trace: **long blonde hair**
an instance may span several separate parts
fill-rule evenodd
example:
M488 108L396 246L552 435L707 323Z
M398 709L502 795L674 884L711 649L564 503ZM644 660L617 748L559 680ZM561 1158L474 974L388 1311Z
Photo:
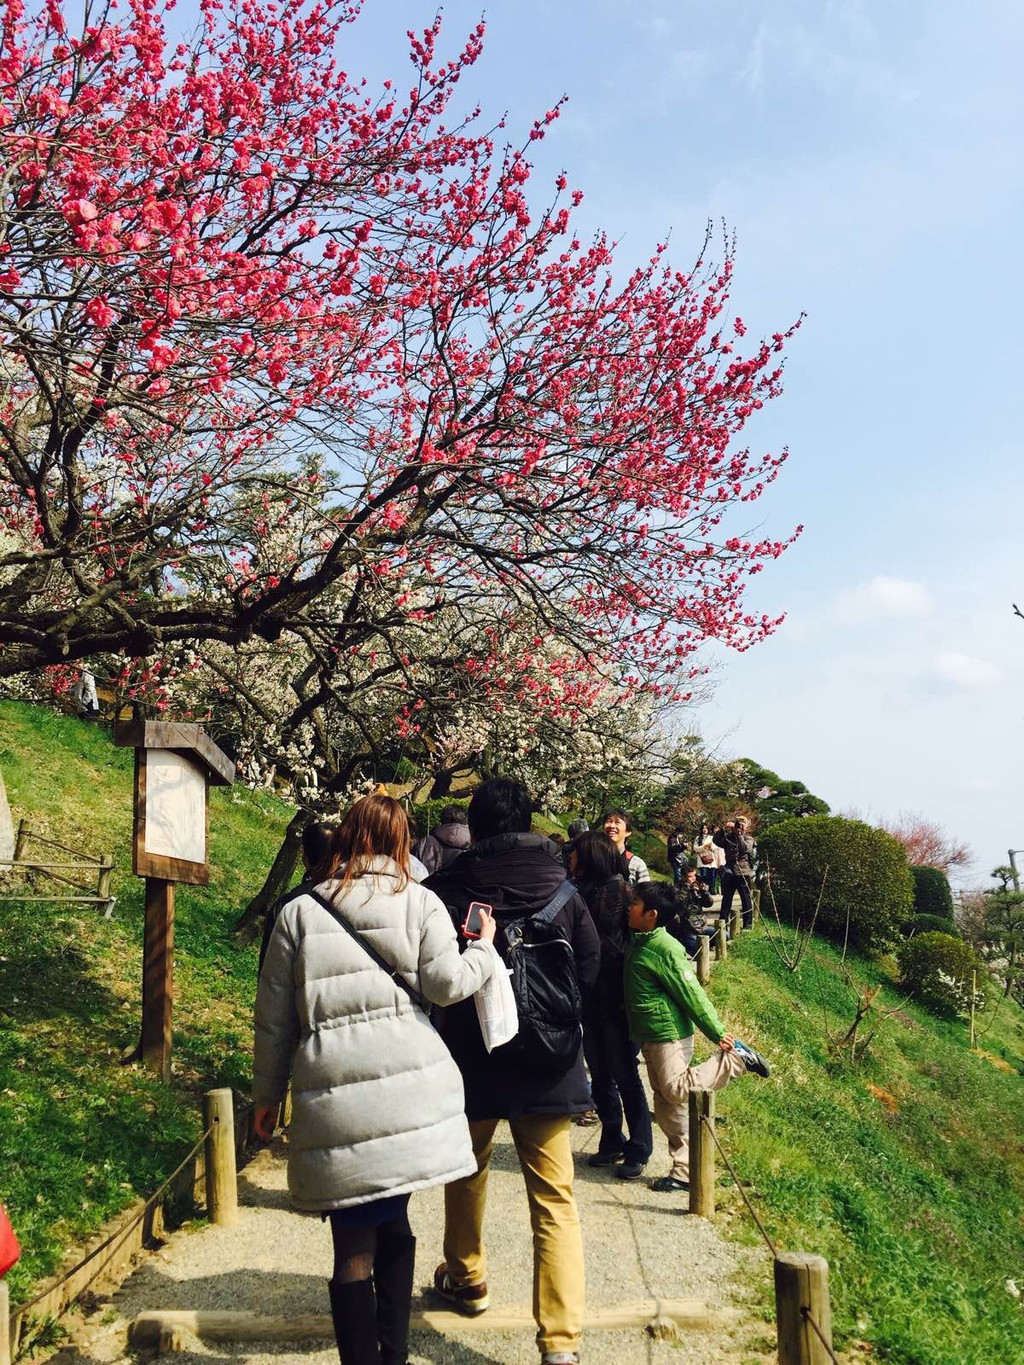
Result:
M410 834L408 818L398 802L387 795L369 795L354 803L335 832L328 855L314 874L315 881L339 879L339 893L353 881L371 871L374 858L387 857L398 866L399 875L395 890L403 891L409 882Z

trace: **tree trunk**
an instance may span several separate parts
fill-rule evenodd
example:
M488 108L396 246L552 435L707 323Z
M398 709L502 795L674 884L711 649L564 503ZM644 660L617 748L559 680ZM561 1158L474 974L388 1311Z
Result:
M428 799L436 799L446 797L450 791L454 774L452 770L446 769L435 774Z
M234 925L234 931L243 943L252 942L259 932L266 912L289 888L298 858L303 833L310 817L307 812L299 810L295 813L288 825L280 848L261 888L249 903Z

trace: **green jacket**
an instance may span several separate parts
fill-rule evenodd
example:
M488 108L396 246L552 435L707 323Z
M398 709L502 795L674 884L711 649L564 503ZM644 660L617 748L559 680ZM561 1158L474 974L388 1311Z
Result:
M692 1036L695 1024L713 1042L717 1043L726 1032L713 1005L698 982L695 971L683 946L662 927L647 933L630 932L625 955L625 1001L630 1037L635 1042L669 1042Z

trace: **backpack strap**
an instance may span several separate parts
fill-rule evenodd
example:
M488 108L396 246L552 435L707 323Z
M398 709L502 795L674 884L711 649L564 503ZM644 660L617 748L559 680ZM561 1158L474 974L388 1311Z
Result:
M577 891L576 884L569 879L565 879L550 901L540 910L529 917L532 921L542 923L551 923L557 915Z
M408 983L398 970L381 955L345 917L335 905L313 888L304 893L321 905L363 950L372 961L390 977L396 986L406 993L411 1000L429 1015L431 1008L430 1002L417 990Z

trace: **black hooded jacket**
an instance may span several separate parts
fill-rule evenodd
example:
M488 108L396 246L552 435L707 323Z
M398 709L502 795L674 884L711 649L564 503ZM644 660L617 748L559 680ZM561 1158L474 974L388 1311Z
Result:
M459 931L471 901L480 901L492 906L499 926L495 944L500 954L504 947L501 924L538 912L551 900L565 879L559 847L541 835L522 833L497 836L474 844L445 869L431 876L425 883L447 906ZM573 1064L563 1074L538 1074L503 1056L500 1049L489 1055L484 1047L473 999L445 1009L440 1032L463 1074L468 1119L508 1118L524 1114L568 1115L588 1110L592 1106L580 1047ZM600 961L600 941L585 902L578 893L567 902L554 921L564 929L572 945L581 989L586 994L597 979Z

